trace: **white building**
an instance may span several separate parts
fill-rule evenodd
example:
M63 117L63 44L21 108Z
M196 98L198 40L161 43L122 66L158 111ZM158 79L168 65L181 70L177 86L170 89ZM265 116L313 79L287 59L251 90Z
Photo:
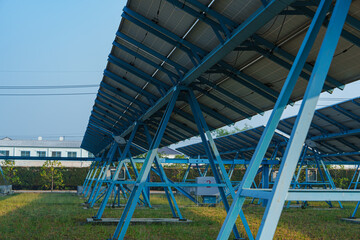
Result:
M2 163L1 156L42 157L94 157L93 154L81 148L80 149L81 141L65 141L63 137L60 137L58 141L51 140L44 140L40 137L36 140L13 140L7 137L0 140L0 163ZM31 167L38 167L43 165L45 161L35 160L30 161L28 160L15 160L16 166ZM63 167L86 167L90 165L90 161L61 161ZM167 147L159 148L159 153L165 157L170 158L175 158L176 155L181 155L181 153L175 150L171 149Z
M36 140L13 140L7 137L0 140L0 155L6 156L39 157L93 157L93 154L81 148L80 149L81 141L65 141L63 137L60 137L58 141L51 140L44 140L40 137ZM83 161L62 161L62 166L67 167L82 167L89 166L91 162ZM45 161L37 161L19 160L15 160L16 166L24 166L28 167L33 166L42 166ZM1 157L0 158L0 162L2 162Z

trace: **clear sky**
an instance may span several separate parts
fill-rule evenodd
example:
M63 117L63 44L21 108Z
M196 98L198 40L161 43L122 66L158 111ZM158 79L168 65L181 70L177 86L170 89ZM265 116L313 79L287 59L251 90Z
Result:
M104 1L94 0L63 0L59 1L37 0L0 0L0 86L48 86L71 85L98 85L102 78L102 73L106 64L107 57L111 49L111 45L120 22L122 10L126 2L125 0L108 0ZM32 139L42 135L44 139L57 138L64 135L68 140L81 140L86 128L88 120L98 87L75 89L54 89L34 90L24 89L12 90L0 88L0 104L1 112L0 137L7 136L18 139ZM35 94L94 93L90 95L58 96L7 96L3 94Z
M0 103L1 111L0 138L7 136L16 139L36 139L39 135L46 139L54 139L64 135L67 140L81 140L86 128L90 113L102 75L121 17L122 9L127 1L123 0L63 0L59 1L37 0L0 0ZM323 107L327 105L359 96L360 82L347 86L344 91L336 90L333 95L326 93L322 95L319 107ZM5 86L61 86L64 85L89 85L93 87L72 89L4 89ZM245 120L235 125L242 127L246 123L254 127L267 123L268 112L263 116L256 116L251 120ZM84 95L33 96L23 96L23 94L62 94L65 93L84 93ZM293 107L288 107L285 116L295 115L299 105L298 103ZM21 96L10 96L4 94L21 94Z

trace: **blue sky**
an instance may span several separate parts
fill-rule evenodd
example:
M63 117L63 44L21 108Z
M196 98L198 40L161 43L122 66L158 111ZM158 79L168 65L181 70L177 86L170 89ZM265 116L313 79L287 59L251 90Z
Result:
M75 85L94 84L98 85L101 80L107 57L111 49L111 45L120 22L122 10L126 2L125 0L108 0L104 1L92 0L66 0L56 1L34 0L30 1L22 0L0 0L0 86ZM66 96L25 96L5 96L1 94L18 93L96 93L97 87L79 89L35 90L8 90L0 89L0 102L1 112L0 137L9 136L17 139L32 138L39 136L50 139L65 136L69 139L80 139L84 133L93 103L96 95Z
M1 111L0 138L7 136L17 139L34 139L41 135L45 139L54 139L64 135L67 140L81 140L84 134L98 87L93 87L77 89L35 90L15 90L1 89L1 86L48 86L71 85L98 85L102 78L102 74L115 34L120 22L122 10L126 2L125 0L108 0L104 1L92 0L80 0L72 1L68 0L56 1L34 0L30 1L22 0L0 0L0 29L1 33L0 44L0 103ZM359 83L354 83L346 87L344 91L336 90L333 95L323 94L319 103L319 107L334 103L358 96ZM245 123L254 127L265 124L270 113L266 113L264 117L260 116L255 116L252 121L246 120L235 125L243 127ZM31 94L34 93L40 94L49 93L53 94L66 93L92 93L88 95L62 96L4 96L4 94ZM288 107L285 116L295 115L299 105L297 104L293 107Z

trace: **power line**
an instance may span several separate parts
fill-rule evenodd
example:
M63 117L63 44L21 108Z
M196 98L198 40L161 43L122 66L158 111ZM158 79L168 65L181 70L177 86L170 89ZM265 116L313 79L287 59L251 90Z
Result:
M2 96L12 96L16 97L25 96L61 96L78 95L93 95L98 93L54 93L52 94L0 94L0 98Z
M86 85L67 85L43 86L0 86L0 89L5 89L9 90L12 89L16 90L23 89L62 89L79 88L86 88L97 87L100 85L94 84L90 84Z
M7 73L40 73L44 72L42 73L85 73L89 72L89 73L93 72L97 72L99 73L103 71L91 70L53 70L55 71L49 70L0 70L0 72Z

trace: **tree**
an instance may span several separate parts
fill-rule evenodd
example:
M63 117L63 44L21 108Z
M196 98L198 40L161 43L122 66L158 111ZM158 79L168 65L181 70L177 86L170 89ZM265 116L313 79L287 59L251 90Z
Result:
M60 161L53 161L47 160L45 162L41 168L41 170L40 174L43 180L43 186L47 189L51 189L51 191L53 191L55 185L55 189L60 189L64 187L65 185L63 181L63 175L61 171L63 169Z
M3 170L6 179L10 184L15 185L17 184L21 184L21 181L19 176L17 176L17 170L15 167L15 161L13 160L5 160L2 162Z
M223 136L225 136L239 132L244 131L248 129L250 129L253 127L245 123L245 125L241 130L240 128L235 126L235 127L230 130L229 130L225 128L220 128L213 131L213 135L215 138Z

